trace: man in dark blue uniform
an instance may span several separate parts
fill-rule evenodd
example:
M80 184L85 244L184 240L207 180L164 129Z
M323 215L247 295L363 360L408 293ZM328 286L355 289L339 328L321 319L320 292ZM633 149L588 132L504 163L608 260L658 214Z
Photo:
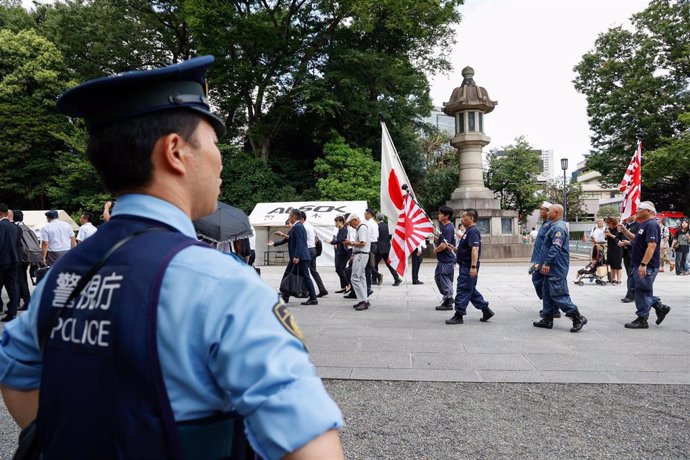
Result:
M481 246L481 236L476 224L479 215L476 210L471 208L464 210L461 221L466 230L458 246L457 262L459 266L459 275L457 281L457 290L454 305L456 311L453 317L445 321L448 325L463 324L463 317L466 313L467 307L470 302L478 309L482 311L483 315L480 321L485 322L494 316L494 312L489 308L489 304L483 297L476 288L478 273L480 264Z
M435 273L435 281L439 290L443 297L442 303L436 307L436 310L452 310L454 305L453 287L454 267L456 260L455 247L456 243L455 238L455 228L451 221L453 214L453 210L447 206L440 206L438 213L438 218L441 225L441 230L439 235L435 237L435 246L434 251L437 257L437 265Z
M553 204L545 200L539 208L540 217L543 223L539 230L535 239L532 255L530 261L530 270L532 281L539 299L544 299L542 294L543 288L544 276L539 269L539 265L541 257L541 253L545 236L551 224L547 217L548 211ZM560 318L560 312L557 311L554 315L554 318ZM543 316L543 311L540 311L540 316Z
M654 204L649 201L643 201L637 207L637 219L639 223L636 235L624 229L623 233L632 241L631 256L631 276L634 289L634 296L637 318L624 326L628 329L648 329L648 319L651 309L654 308L657 316L656 324L659 325L670 311L670 307L662 304L653 294L653 284L659 269L660 253L660 228L654 217L656 213Z
M536 327L552 329L554 315L559 309L572 319L573 325L570 332L579 332L588 320L580 313L570 298L567 283L567 278L569 266L569 241L567 225L563 220L563 206L555 204L550 207L547 216L551 224L544 238L539 265L540 272L545 276L542 287L542 298L543 302L542 319L532 324Z
M92 236L60 258L34 290L28 311L7 325L0 341L0 387L8 410L22 428L34 421L42 458L192 458L196 459L247 458L247 441L259 456L267 459L344 458L336 429L342 425L342 416L324 388L308 358L299 327L277 294L247 264L198 242L192 221L215 211L221 184L222 159L216 144L225 131L222 121L210 112L204 74L214 57L205 56L161 69L129 73L87 82L66 92L58 101L57 108L67 115L84 118L89 135L87 154L107 189L119 198L109 221Z

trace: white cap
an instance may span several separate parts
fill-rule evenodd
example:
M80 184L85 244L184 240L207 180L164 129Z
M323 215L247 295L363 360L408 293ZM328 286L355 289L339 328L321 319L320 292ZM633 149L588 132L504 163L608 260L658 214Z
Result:
M346 224L349 224L352 220L357 219L361 221L360 217L355 213L351 213L348 217L346 221Z
M638 205L638 209L645 209L651 211L651 212L656 214L656 210L654 204L650 201L643 201Z
M553 204L547 201L544 201L540 207L540 208L544 208L549 209Z

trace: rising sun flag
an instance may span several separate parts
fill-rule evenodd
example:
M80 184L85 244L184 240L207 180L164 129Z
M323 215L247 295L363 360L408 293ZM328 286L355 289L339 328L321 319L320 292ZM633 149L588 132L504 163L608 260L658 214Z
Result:
M389 262L400 275L404 277L407 267L407 260L411 253L420 246L427 236L434 233L433 223L415 200L411 185L400 160L385 123L381 120L382 134L381 187L380 192L382 213L392 221L397 223L392 235Z
M641 162L642 142L639 140L637 149L632 158L618 189L624 194L620 209L621 215L621 219L626 219L630 216L635 214L641 199Z

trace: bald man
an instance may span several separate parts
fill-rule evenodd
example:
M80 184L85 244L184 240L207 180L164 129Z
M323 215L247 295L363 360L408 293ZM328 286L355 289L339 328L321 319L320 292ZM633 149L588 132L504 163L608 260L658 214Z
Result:
M559 309L572 319L573 325L570 332L579 332L588 320L580 314L577 307L570 298L567 283L567 278L569 266L569 240L567 227L563 219L563 208L560 204L550 206L547 216L551 224L544 238L540 256L539 269L544 278L542 289L543 305L541 320L532 324L536 327L551 329L553 325L553 318Z

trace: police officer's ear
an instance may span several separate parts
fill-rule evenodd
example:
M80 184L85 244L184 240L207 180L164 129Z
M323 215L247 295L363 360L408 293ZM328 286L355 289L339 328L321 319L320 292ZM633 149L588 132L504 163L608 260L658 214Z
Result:
M194 145L177 133L171 133L162 136L157 140L152 153L152 161L154 166L154 170L159 170L178 175L184 175L189 167L189 162L194 152Z

